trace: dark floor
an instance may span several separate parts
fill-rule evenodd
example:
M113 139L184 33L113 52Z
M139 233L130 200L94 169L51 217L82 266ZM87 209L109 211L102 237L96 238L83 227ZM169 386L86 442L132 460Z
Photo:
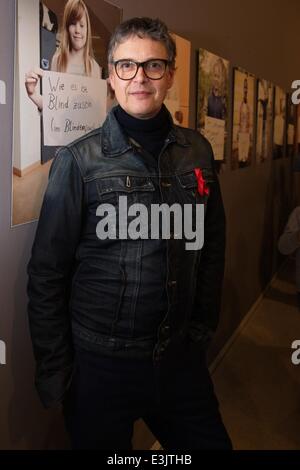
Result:
M299 431L300 415L300 365L293 365L291 358L293 350L291 346L293 341L300 338L300 312L297 307L296 300L292 258L284 266L270 286L263 299L258 305L248 321L212 374L220 404L223 417L236 449L300 449L300 435Z
M294 277L294 259L288 259L267 290L263 298L250 313L244 327L239 330L234 340L221 359L214 362L210 368L224 421L232 440L235 449L260 450L300 449L300 365L293 365L291 358L293 351L291 347L293 341L300 338L300 312L297 307ZM142 421L137 422L134 442L136 449L160 449L160 444L149 431Z

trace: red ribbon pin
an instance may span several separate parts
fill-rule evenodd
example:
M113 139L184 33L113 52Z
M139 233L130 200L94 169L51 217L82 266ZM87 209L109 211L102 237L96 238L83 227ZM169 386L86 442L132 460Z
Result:
M199 168L195 168L194 170L196 177L198 185L198 187L197 188L200 195L203 196L204 194L209 195L209 188L206 184L204 177L203 179L202 170Z

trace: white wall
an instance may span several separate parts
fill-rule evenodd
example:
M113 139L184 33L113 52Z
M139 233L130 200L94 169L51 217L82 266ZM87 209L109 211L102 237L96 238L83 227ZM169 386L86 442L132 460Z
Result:
M13 162L14 167L22 170L35 163L40 161L40 147L41 143L40 130L40 116L36 107L27 95L25 87L25 73L39 66L40 56L39 17L39 0L18 0L17 16L18 20L16 30L15 88L17 88L15 98L15 109L14 122L15 126L14 141L15 139Z
M0 104L6 104L6 88L5 81L4 83L1 79L0 82Z

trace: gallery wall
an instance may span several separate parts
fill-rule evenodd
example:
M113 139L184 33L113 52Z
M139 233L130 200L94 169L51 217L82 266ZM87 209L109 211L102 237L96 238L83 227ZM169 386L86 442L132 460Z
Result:
M39 164L40 134L40 116L35 106L27 106L28 98L26 91L25 86L20 87L16 86L15 100L14 129L15 135L14 142L18 145L14 148L13 157L13 163L14 169L20 173L31 167L35 164ZM18 25L16 29L16 48L15 61L18 81L23 84L25 75L27 71L35 68L35 64L39 63L40 50L39 43L39 0L33 0L31 1L19 2L18 13ZM21 140L24 145L19 145Z
M26 268L37 223L32 223L10 228L13 113L14 4L11 0L0 0L1 11L0 24L0 80L6 83L6 104L0 104L0 243L0 339L6 346L6 364L0 364L0 449L20 449L65 447L66 439L63 430L59 410L44 411L38 401L33 384L34 366L26 313ZM194 127L196 114L196 51L200 46L229 60L232 65L241 66L258 77L268 79L288 91L293 80L300 78L300 67L298 47L300 36L298 21L300 14L299 0L271 0L244 2L237 0L191 0L187 2L176 0L153 0L149 2L133 0L116 0L112 3L123 9L123 19L133 16L158 16L167 23L171 31L191 41L192 47L190 89L190 125ZM277 251L276 242L291 209L300 199L297 187L300 177L292 175L290 159L284 158L232 171L229 162L221 167L220 178L227 219L227 246L222 315L218 333L210 351L210 360L217 354L254 303L279 267L282 260ZM143 445L142 430L138 427L135 439L139 446ZM97 0L86 0L97 14Z
M300 3L296 0L291 0L286 3L279 0L254 1L245 3L238 0L231 0L211 2L205 0L173 3L169 1L136 2L132 0L119 0L114 3L124 9L124 18L143 15L158 16L168 24L169 29L192 42L190 97L190 126L195 127L197 90L196 84L197 66L196 58L198 48L204 48L229 60L232 66L240 66L257 77L266 79L288 91L293 80L300 76L300 62L297 48L300 38L300 33L297 17L300 11ZM228 163L221 168L220 178L227 219L227 246L222 315L219 329L209 356L213 358L244 317L270 280L283 260L279 254L276 245L279 234L291 209L296 203L293 192L294 182L300 181L300 176L293 178L290 159L269 160L262 165L231 171L230 161L231 127L227 147ZM90 0L90 5L95 4L97 0Z

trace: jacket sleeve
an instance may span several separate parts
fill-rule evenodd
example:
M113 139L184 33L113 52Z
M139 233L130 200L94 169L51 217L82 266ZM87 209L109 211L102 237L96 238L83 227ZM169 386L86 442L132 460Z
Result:
M27 289L29 301L28 306L29 323L36 365L36 375L35 382L42 403L46 407L61 401L71 379L73 364L73 354L69 308L70 286L76 251L81 231L83 188L82 176L74 156L69 148L62 148L55 158L50 171L47 189L44 197L31 257L27 268L28 276L28 285Z
M291 254L299 248L300 248L300 207L296 207L290 215L288 222L285 228L283 233L278 241L278 249L282 254L287 255Z
M200 255L200 259L197 273L196 286L196 292L193 310L189 327L189 335L196 341L201 341L204 345L209 343L218 324L220 310L222 286L224 273L225 257L226 224L224 208L218 178L214 167L213 154L210 150L214 179L209 185L210 192L208 199L206 213L204 223L204 243Z

